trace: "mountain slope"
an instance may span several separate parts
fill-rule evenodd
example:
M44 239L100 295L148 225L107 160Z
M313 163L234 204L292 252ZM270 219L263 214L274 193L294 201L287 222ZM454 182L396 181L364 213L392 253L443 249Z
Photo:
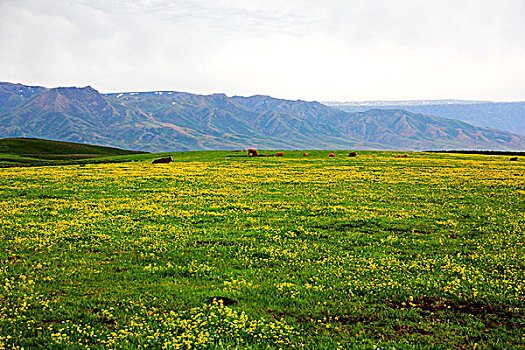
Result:
M20 84L4 83L0 83L0 113L16 106L30 98L35 95L47 90L46 88L33 86L27 86Z
M201 140L196 147L211 148L244 148L248 146L267 148L300 148L311 147L315 148L352 147L352 140L339 139L332 129L318 121L309 122L294 115L285 113L287 109L255 108L240 97L230 98L223 94L199 95L164 91L164 92L128 93L111 94L107 95L120 101L124 105L138 109L165 123L180 125L197 130L216 139L212 140ZM289 101L268 98L275 105L286 105ZM323 109L335 114L339 111L316 103Z
M363 112L370 109L401 109L413 112L436 116L446 118L460 120L475 125L479 126L499 129L513 133L525 135L525 102L512 102L504 103L482 102L458 101L449 101L445 103L439 103L442 101L423 101L387 102L361 103L347 103L327 102L326 104L346 112Z
M315 102L282 100L260 95L248 97L228 97L224 94L202 95L167 91L136 93L101 94L91 87L79 88L58 88L24 87L16 84L0 83L0 92L4 91L5 104L0 107L0 137L31 137L87 143L149 151L197 150L214 149L241 149L249 147L272 149L404 149L416 150L441 148L519 150L525 149L525 137L493 129L477 127L463 122L399 110L372 110L362 113L349 113Z
M0 114L0 135L6 137L17 136L42 138L77 142L94 143L104 145L116 145L108 140L119 135L119 126L123 124L131 125L147 121L155 122L150 116L114 103L106 98L90 87L84 88L65 88L47 89L42 92L31 97L12 109ZM126 146L121 143L116 146Z
M525 137L494 129L477 127L461 121L414 113L401 110L383 110L373 109L365 112L350 114L344 113L333 116L333 123L346 135L353 137L360 135L363 139L384 144L393 144L400 148L409 150L432 149L501 149L506 145L513 145L513 149L525 149Z

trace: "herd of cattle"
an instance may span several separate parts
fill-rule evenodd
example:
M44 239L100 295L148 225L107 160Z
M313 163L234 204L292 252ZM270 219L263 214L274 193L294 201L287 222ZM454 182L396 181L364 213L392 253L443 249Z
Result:
M255 149L247 149L248 153L247 156L250 157L269 157L269 155L265 154L259 154L259 152ZM171 155L170 157L155 159L152 164L166 164L174 161ZM355 157L357 156L357 152L349 152L348 157ZM406 153L402 155L395 155L394 158L407 158L407 157ZM282 157L284 156L284 152L280 151L282 152L277 152L275 156L278 157ZM328 156L331 157L336 157L336 154L334 152L330 152ZM509 159L511 160L509 161L517 161L518 159L517 157L513 157ZM301 154L306 157L308 156L308 153L304 152L306 153Z
M259 152L255 149L247 149L248 153L247 156L250 157L258 156L269 157L269 155L265 154L259 154ZM350 152L347 157L355 157L357 156L357 152L353 151L355 152ZM279 152L274 156L278 157L282 157L284 156L284 152ZM334 152L330 152L328 156L331 157L336 157L336 155ZM308 156L308 153L304 152L306 153L301 154L306 157ZM403 155L404 158L407 155Z
M170 157L161 158L153 160L152 164L166 164L174 161L171 155ZM250 157L269 157L269 155L265 154L259 154L259 152L255 149L247 149L248 153L247 156ZM357 152L349 152L348 157L355 157L357 156ZM275 156L278 157L282 157L284 156L284 152L280 151L282 152L277 152ZM336 157L335 153L330 151L329 156L330 157ZM396 158L400 157L407 158L406 154L401 156L395 156ZM308 156L308 153L304 152L306 153L301 154L306 157Z

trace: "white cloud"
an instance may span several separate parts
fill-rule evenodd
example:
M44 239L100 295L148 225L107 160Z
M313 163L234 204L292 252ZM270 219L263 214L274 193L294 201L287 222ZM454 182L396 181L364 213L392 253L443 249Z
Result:
M525 70L521 67L525 53L525 4L520 0L436 1L414 0L345 0L325 2L310 0L198 0L179 1L157 0L81 0L64 2L59 0L4 0L0 5L0 80L48 86L69 85L91 85L102 91L157 90L178 90L202 93L223 92L230 94L269 94L277 97L325 100L456 98L503 100L525 100Z

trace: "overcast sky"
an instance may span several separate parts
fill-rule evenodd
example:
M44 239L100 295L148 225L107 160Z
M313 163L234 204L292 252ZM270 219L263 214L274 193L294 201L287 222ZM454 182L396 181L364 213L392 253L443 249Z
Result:
M218 92L234 95L265 94L280 98L331 101L390 100L421 99L525 100L525 0L189 0L0 0L0 80L49 87L90 85L101 92L172 90L206 94Z

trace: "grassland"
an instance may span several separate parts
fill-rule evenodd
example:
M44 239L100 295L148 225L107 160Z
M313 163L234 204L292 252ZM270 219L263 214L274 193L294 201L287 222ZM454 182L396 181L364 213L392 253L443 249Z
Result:
M37 167L0 168L0 349L41 348L65 349L146 348L245 349L288 348L323 349L421 349L525 348L525 236L525 161L509 162L509 156L409 153L407 158L395 158L391 152L359 152L358 158L347 158L344 151L329 159L326 152L312 151L307 158L299 152L285 152L284 158L245 158L234 152L172 152L175 162L168 165L151 165L154 155L125 156L136 162Z

